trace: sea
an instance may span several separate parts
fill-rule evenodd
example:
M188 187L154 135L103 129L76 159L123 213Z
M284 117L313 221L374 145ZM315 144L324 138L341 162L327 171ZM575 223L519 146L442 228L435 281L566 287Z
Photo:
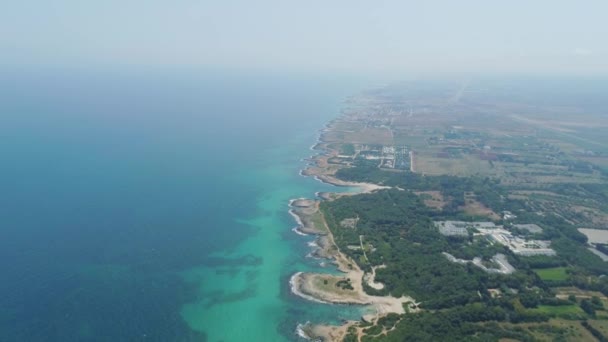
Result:
M317 191L336 191L334 187L299 175L320 132L326 122L338 116L344 100L364 87L367 81L342 75L190 70L20 70L0 71L0 341L298 341L298 326L307 322L334 323L360 317L360 307L314 303L293 295L288 279L298 271L333 271L309 255L314 237L294 234L295 221L288 213L289 199L314 196Z

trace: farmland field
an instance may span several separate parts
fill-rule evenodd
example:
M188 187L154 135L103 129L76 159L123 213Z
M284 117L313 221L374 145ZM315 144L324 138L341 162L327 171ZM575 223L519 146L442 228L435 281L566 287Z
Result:
M566 280L568 276L566 272L566 268L562 267L553 267L555 268L538 269L534 269L535 273L537 273L542 280L545 281L559 281Z

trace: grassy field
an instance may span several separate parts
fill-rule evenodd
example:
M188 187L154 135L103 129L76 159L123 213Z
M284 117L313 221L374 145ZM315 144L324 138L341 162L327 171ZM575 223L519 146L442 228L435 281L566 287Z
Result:
M325 222L321 213L321 212L318 211L311 215L311 220L314 226L317 230L321 232L326 232L327 230L327 226L326 228Z
M425 139L429 136L423 135L415 135L407 132L395 131L394 141L396 145L404 145L417 150L423 150L428 148L428 145Z
M342 296L352 296L354 292L353 290L345 289L339 286L338 287L338 282L348 279L344 277L340 277L329 275L316 275L313 281L314 287L315 288L329 294L334 294Z
M465 194L465 206L461 208L465 211L464 212L470 215L479 216L483 216L487 217L492 220L500 220L501 217L491 209L487 207L482 203L476 200L474 194Z
M557 296L563 298L561 299L566 299L569 295L573 295L579 298L591 298L595 296L601 299L607 303L605 303L608 307L608 298L598 291L583 290L572 286L568 287L558 287L554 288L555 293L556 291Z
M593 327L601 332L604 336L608 336L608 320L589 320L588 323Z
M436 209L442 209L447 203L442 195L440 191L420 191L414 193L422 199L426 206Z
M560 319L552 319L545 323L532 323L516 324L506 323L501 325L508 329L522 329L532 335L538 341L571 341L575 342L582 341L596 341L592 335L577 321L573 321Z
M565 280L568 278L568 274L566 272L566 268L562 267L553 267L555 268L538 269L534 269L534 270L539 276L543 281L560 281Z
M416 172L431 175L440 175L445 174L461 176L469 176L477 174L484 176L495 175L496 171L490 165L488 161L480 160L477 156L471 155L464 155L459 158L441 158L421 152L416 157Z
M575 315L584 314L583 310L579 306L572 304L574 305L563 305L557 306L539 305L537 308L531 309L528 311L541 313L558 316L567 315Z
M345 133L343 142L348 143L370 144L375 145L385 145L389 146L394 144L393 139L392 133L389 129L383 128L366 128L360 131L350 132Z

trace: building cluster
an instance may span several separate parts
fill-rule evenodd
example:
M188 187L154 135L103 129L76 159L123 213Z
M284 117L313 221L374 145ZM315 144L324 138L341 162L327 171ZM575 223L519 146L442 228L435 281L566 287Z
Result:
M475 222L453 221L438 221L434 224L439 230L442 235L449 236L468 236L468 229L494 229L499 227L492 222Z
M435 223L435 225L438 229L441 234L445 236L468 236L468 232L466 226L466 222L454 221L440 221Z
M505 221L509 220L513 220L514 219L518 217L509 211L503 211L503 218Z
M408 170L410 167L410 163L409 148L405 146L390 146L368 145L355 145L356 152L355 157L370 160L378 160L378 167L383 168Z
M540 233L542 232L542 228L535 224L514 224L513 227L521 230L525 230L531 233L535 234Z
M446 252L441 253L450 261L456 263L465 264L470 263L478 267L484 271L488 273L492 273L509 274L515 272L515 268L509 263L505 255L500 253L493 256L491 260L496 267L489 267L483 264L483 260L479 257L477 257L472 260L459 259L450 254Z
M511 231L504 229L503 226L498 226L491 222L474 222L452 221L439 221L434 223L441 234L447 236L468 236L469 232L476 236L483 236L488 238L491 242L498 243L507 247L516 255L527 256L543 255L552 256L556 255L556 251L550 248L550 241L527 239L519 236L513 235ZM538 233L542 232L542 228L534 224L525 224L523 225L513 225L518 228L527 230L533 233Z

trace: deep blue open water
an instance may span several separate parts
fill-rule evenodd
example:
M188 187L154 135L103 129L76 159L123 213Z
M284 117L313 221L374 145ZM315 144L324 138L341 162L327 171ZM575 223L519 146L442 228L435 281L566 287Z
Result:
M317 261L305 258L308 238L291 233L294 222L287 213L287 201L292 197L309 196L328 187L297 175L322 124L339 114L340 102L359 87L353 79L252 73L242 75L196 72L81 72L77 71L2 72L0 75L0 341L237 341L248 335L249 340L294 340L295 324L310 320L319 322L356 315L355 309L311 304L291 295L287 279L296 271L317 268Z

